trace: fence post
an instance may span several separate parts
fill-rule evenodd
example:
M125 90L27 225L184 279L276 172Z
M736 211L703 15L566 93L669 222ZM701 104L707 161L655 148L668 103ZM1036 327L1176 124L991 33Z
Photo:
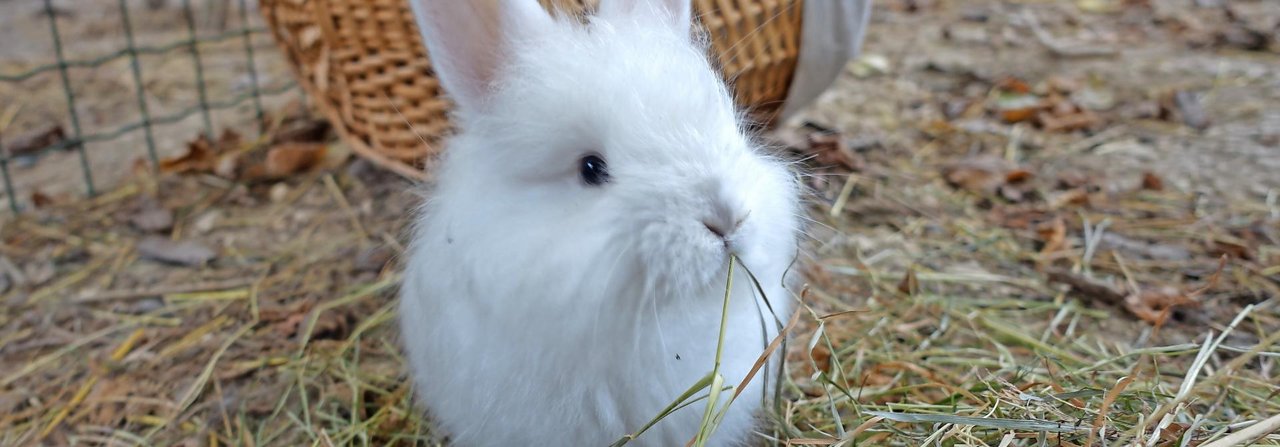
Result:
M145 87L143 82L139 60L128 9L127 0L119 0L119 7L127 46L126 50L130 59L137 100L142 120L142 124L149 158L153 169L158 168L159 162L152 129L152 120L145 95Z
M3 136L0 134L0 176L2 176L10 210L16 216L19 212L16 196L16 191L14 191L9 169L10 155L3 142Z
M61 38L57 25L57 14L52 4L52 0L44 0L45 11L48 15L57 64L60 74L73 132L73 145L77 151L88 195L92 197L96 194L91 171L82 136L82 132L76 108L75 96L71 86L68 70L68 64L64 56Z
M190 51L192 56L195 72L199 105L203 119L206 131L206 136L210 138L214 138L214 128L212 122L202 64L199 51L199 42L192 8L190 0L182 0L183 11L187 24L189 39Z
M252 45L252 40L249 23L247 0L239 0L241 27L247 61L247 66L250 78L252 96L254 103L256 115L256 120L261 131L263 124L263 118L265 114L261 98L261 93L254 53Z

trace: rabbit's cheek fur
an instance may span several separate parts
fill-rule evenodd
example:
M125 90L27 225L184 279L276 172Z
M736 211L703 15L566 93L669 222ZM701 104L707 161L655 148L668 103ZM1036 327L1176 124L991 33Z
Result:
M726 268L728 251L721 242L713 239L697 220L683 219L677 222L656 222L645 227L640 233L638 247L641 257L641 263L647 271L647 281L660 297L679 296L709 289Z

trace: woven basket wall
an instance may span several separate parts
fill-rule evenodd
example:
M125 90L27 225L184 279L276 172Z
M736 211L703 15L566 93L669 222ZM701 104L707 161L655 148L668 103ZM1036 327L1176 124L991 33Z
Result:
M433 74L408 0L260 0L260 7L275 39L286 54L302 86L342 137L358 154L382 166L409 177L425 178L424 169L441 149L440 140L449 130L448 112L452 104L442 96L441 86ZM731 85L738 103L749 110L757 122L771 124L782 107L795 70L801 32L802 0L694 0L695 15L712 38L712 48L725 78L733 81ZM599 0L541 0L544 5L580 15Z

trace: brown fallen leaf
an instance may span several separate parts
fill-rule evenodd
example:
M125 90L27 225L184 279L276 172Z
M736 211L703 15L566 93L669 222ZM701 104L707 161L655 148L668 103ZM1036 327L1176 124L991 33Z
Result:
M1005 173L1005 183L1010 184L1015 184L1027 181L1033 178L1034 174L1029 170L1022 168L1016 168Z
M1243 243L1220 239L1210 240L1209 246L1210 252L1216 255L1223 256L1229 256L1233 258L1245 260L1253 260L1256 256L1254 249Z
M38 190L31 192L31 202L34 207L38 209L47 208L56 204L59 201L53 197Z
M1060 209L1069 206L1088 206L1090 197L1088 191L1082 188L1076 188L1058 193L1049 198L1048 202L1050 209Z
M1126 296L1123 301L1125 309L1140 319L1156 326L1160 326L1164 324L1173 309L1179 307L1191 307L1198 306L1199 302L1176 288L1170 287L1163 287L1156 290L1148 290Z
M1001 227L1020 230L1034 230L1038 225L1051 220L1054 216L1041 207L1013 206L995 206L988 215L988 219Z
M994 87L997 90L1011 93L1024 94L1032 93L1032 87L1026 82L1021 79L1014 77L1005 77L996 83Z
M1031 120L1032 118L1036 117L1038 110L1038 106L1031 107L1027 107L1003 109L1000 110L1000 118L1006 123L1012 124Z
M818 372L825 372L830 370L830 363L831 353L825 344L818 344L810 352L810 357L818 369Z
M241 138L237 132L227 129L217 140L210 140L206 135L201 134L194 140L187 144L187 151L183 154L173 158L161 159L159 168L161 172L181 174L186 173L218 173L226 178L229 164L234 165L234 153L241 147Z
M1095 127L1100 121L1099 117L1093 112L1086 110L1081 110L1065 113L1040 113L1035 116L1042 129L1048 132L1069 132L1088 129Z
M142 257L164 263L187 266L201 266L216 258L217 254L214 250L200 243L188 240L176 241L167 238L156 236L147 236L137 244L136 249Z
M0 139L4 140L4 146L8 151L10 156L36 155L47 148L63 142L66 138L64 128L59 124L49 124L9 138L0 134Z
M1144 172L1142 179L1142 189L1156 191L1163 191L1165 188L1163 178L1152 172Z
M983 194L992 194L1007 181L1006 173L1013 169L1010 163L1004 159L990 156L980 156L963 160L944 166L943 175L947 182L953 186L973 192Z
M1005 159L993 156L983 155L954 162L943 167L942 172L945 180L954 187L983 195L999 195L1013 202L1021 201L1031 190L1029 180L1035 177L1031 171L1018 167Z
M1046 102L1038 95L1033 92L1031 86L1023 80L1012 77L1007 77L994 84L992 90L996 94L994 107L1001 120L1010 124L1032 120L1039 111L1046 107Z
M814 154L816 164L824 166L841 166L852 171L863 171L866 166L866 161L862 156L851 149L842 134L838 133L815 132L808 135L807 139L810 152Z
M902 280L898 284L897 289L902 293L911 296L916 295L920 289L919 282L914 269L908 269Z
M324 160L326 153L326 146L321 143L285 143L275 146L268 150L264 159L259 162L247 162L241 178L248 180L269 180L280 179L298 173L306 171L318 165Z
M314 306L315 302L314 298L306 298L292 302L286 306L273 305L263 307L260 311L260 320L264 323L270 323L272 328L283 338L289 338L294 336L310 311Z
M1091 111L1079 106L1069 97L1055 91L1051 93L1044 100L1041 107L1035 117L1035 122L1044 130L1050 132L1067 132L1091 128L1100 122L1099 117Z
M1181 442L1184 434L1190 426L1185 424L1175 423L1170 423L1167 427L1161 430L1159 436L1160 440L1158 445L1162 447L1168 446L1169 447L1182 445Z
M1123 294L1120 288L1108 282L1081 275L1062 269L1048 269L1047 278L1049 282L1069 285L1073 291L1088 299L1121 306L1135 316L1151 324L1158 326L1164 324L1173 309L1181 307L1192 307L1201 305L1197 299L1200 295L1216 286L1226 265L1227 257L1221 257L1216 272L1211 275L1203 286L1187 291L1168 286L1144 290L1134 293Z
M1068 170L1059 174L1057 178L1056 187L1058 189L1066 190L1078 188L1087 188L1097 184L1096 180L1088 173L1078 170Z
M1062 251L1066 246L1066 228L1065 221L1062 217L1058 217L1046 224L1042 224L1037 230L1038 234L1044 242L1044 245L1040 251L1041 262L1046 262L1052 254Z
M293 337L298 331L306 317L307 313L295 313L276 323L273 327L279 335L285 338Z
M311 334L311 340L338 340L346 337L356 322L355 316L350 308L337 308L328 310L317 315L316 319L316 323Z

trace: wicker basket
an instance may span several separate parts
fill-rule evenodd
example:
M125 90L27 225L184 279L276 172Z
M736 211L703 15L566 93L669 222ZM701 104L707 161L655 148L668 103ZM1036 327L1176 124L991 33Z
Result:
M426 176L424 169L440 151L439 139L449 131L448 112L452 104L443 97L440 84L433 74L408 0L261 0L261 10L278 44L283 48L303 88L355 152L375 163L406 176L422 179ZM731 79L737 102L750 111L755 121L771 125L783 105L797 65L802 17L801 0L694 0L695 11L702 26L709 32L716 58L726 79ZM553 3L566 12L582 14L599 0L541 0L545 6Z

